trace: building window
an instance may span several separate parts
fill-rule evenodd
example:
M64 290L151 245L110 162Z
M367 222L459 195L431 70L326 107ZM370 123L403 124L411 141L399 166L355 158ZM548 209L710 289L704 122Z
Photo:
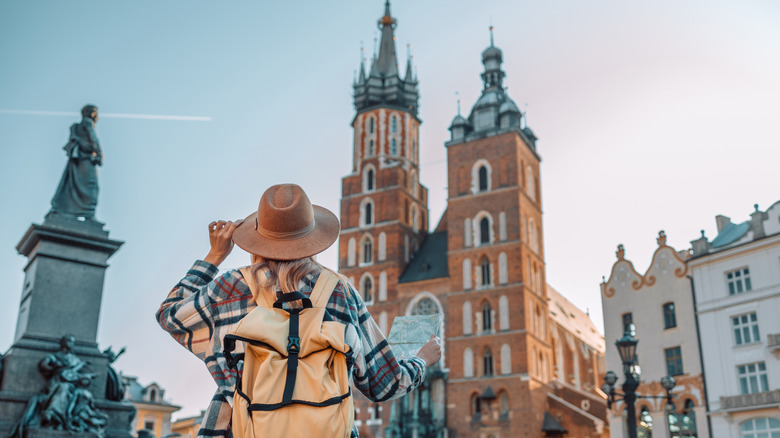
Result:
M391 119L391 131L392 133L396 133L397 131L397 119L394 115Z
M397 143L396 139L392 139L391 142L391 154L393 155L397 155Z
M481 269L481 286L491 286L491 268L489 260L485 255L481 261L480 265Z
M653 429L653 420L648 407L644 406L640 409L639 420L637 426L637 434L638 438L651 438Z
M462 309L463 309L462 314L463 322L462 320L463 328L463 335L472 335L472 307L470 301L464 301Z
M773 418L762 417L758 418L753 418L741 424L741 438L767 438L771 436L773 438L780 436L780 420Z
M484 301L482 308L482 328L483 332L490 332L492 329L492 312L491 307L488 301Z
M633 316L631 312L630 312L622 314L622 318L623 330L624 333L629 331L630 327L633 323Z
M681 351L681 347L675 347L671 348L665 349L665 354L667 371L667 375L674 376L683 374L683 365Z
M471 349L467 347L464 351L463 356L463 363L464 377L473 377L474 374L473 369L473 353Z
M768 379L764 361L760 362L737 366L738 376L741 394L748 394L768 391Z
M732 322L736 345L740 345L758 342L760 342L759 327L757 321L757 316L755 312L738 316L732 318Z
M490 225L489 221L487 217L483 217L480 221L480 244L486 244L490 242Z
M678 417L679 421L677 423L677 431L673 432L673 436L696 437L697 433L695 414L694 410L695 406L693 400L689 399L685 401L683 412ZM670 431L672 429L670 424Z
M427 297L423 297L419 299L412 309L411 312L412 315L432 315L440 313L439 307L437 303L431 298Z
M488 190L488 172L486 166L481 166L478 171L478 191L482 192Z
M373 169L369 169L367 173L367 190L369 191L374 190L374 173Z
M369 132L373 134L375 130L375 125L374 118L369 118Z
M373 281L370 275L368 275L363 278L361 286L361 292L364 302L368 304L373 302Z
M749 269L746 267L731 271L726 273L727 282L730 296L752 290L751 281L749 275Z
M675 310L675 306L673 302L663 304L664 328L666 329L673 328L677 326Z
M374 140L372 139L370 140L369 141L369 147L368 156L374 156L375 154L375 147Z
M362 260L363 264L371 264L373 261L373 246L371 238L367 235L363 240L362 245L362 249L363 255Z
M364 207L364 223L365 225L369 225L373 224L373 203L369 202L367 202Z
M493 364L493 357L492 353L489 349L484 352L483 358L483 366L484 371L483 376L490 377L494 375Z
M509 404L508 395L506 391L502 391L499 397L500 411L500 416L506 418L499 418L502 419L508 419L509 408Z

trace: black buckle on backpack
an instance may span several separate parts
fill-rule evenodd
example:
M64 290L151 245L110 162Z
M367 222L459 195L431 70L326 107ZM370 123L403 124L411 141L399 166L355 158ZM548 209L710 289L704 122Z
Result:
M296 336L288 336L288 345L287 347L288 353L293 354L298 354L300 350L300 338Z

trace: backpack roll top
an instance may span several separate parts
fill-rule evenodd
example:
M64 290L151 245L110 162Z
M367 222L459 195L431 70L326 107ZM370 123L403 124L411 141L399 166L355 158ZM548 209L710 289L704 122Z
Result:
M345 324L332 320L324 307L335 285L323 271L311 296L311 301L299 292L287 293L270 308L265 300L258 300L258 306L240 321L235 331L225 337L225 353L227 361L235 363L243 358L243 373L237 383L233 414L233 431L236 438L260 436L311 437L315 431L323 436L348 437L351 432L354 414L348 374L347 355L350 349L345 340ZM305 298L303 308L283 309L281 303ZM230 353L237 341L243 341L245 345L243 356L232 357ZM323 280L331 286L322 298Z

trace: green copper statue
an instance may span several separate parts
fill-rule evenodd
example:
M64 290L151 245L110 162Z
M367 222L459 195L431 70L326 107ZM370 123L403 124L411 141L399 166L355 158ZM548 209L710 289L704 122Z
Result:
M98 108L93 105L87 105L82 108L81 113L83 117L81 122L73 124L70 128L70 138L64 149L68 157L68 161L57 189L51 203L51 214L61 214L77 218L82 217L88 220L94 220L97 202L98 186L96 166L102 165L103 156L101 147L95 132L95 124L98 119Z

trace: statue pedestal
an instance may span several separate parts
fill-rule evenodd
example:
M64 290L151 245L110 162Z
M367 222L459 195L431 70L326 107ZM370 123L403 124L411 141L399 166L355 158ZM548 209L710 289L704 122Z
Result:
M17 246L17 251L28 258L13 345L4 356L0 382L0 436L5 436L22 416L29 400L33 395L42 393L46 387L46 381L39 371L38 365L45 356L60 349L60 339L67 334L74 335L76 342L73 351L81 360L88 362L87 371L96 374L89 387L99 410L110 416L106 436L128 437L134 408L130 404L105 400L107 377L109 362L99 349L96 340L105 272L109 258L124 242L110 239L102 224L93 220L83 221L63 215L49 214L42 225L32 224ZM46 429L31 429L25 436L52 436L56 433L71 433ZM67 436L93 436L85 433Z

